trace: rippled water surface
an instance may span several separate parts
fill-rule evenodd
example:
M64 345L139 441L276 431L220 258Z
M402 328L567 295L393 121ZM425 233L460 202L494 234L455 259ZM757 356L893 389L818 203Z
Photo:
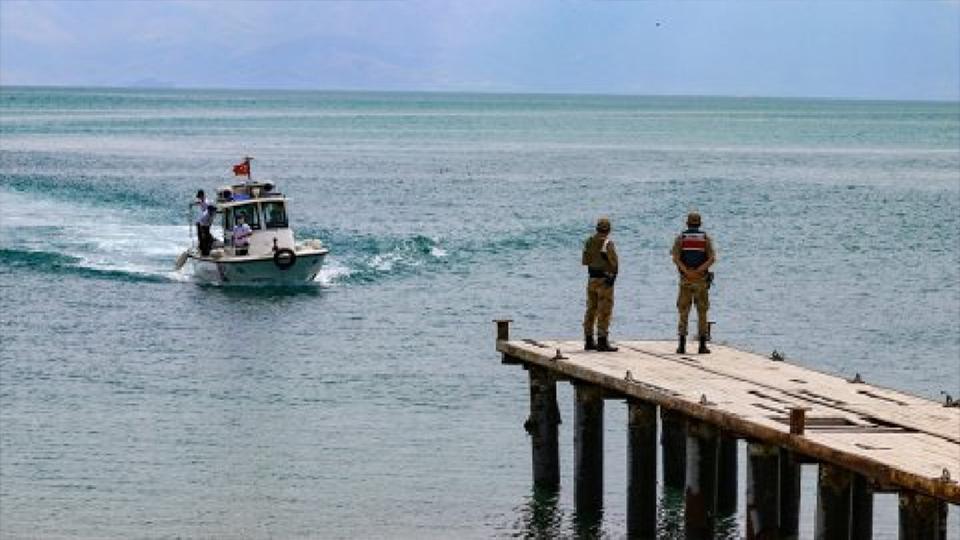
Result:
M563 487L558 497L534 493L530 483L526 373L498 362L491 318L514 318L513 334L522 337L579 337L584 279L578 252L597 215L610 214L621 262L613 338L670 338L674 332L675 278L667 251L688 209L699 208L720 252L712 308L717 339L765 354L776 347L797 363L926 396L960 395L960 110L957 104L760 99L51 89L3 88L0 94L0 535L5 538L208 537L434 538L572 536L578 532L572 509L572 391L560 384ZM299 236L321 238L332 251L317 283L297 289L249 289L199 286L171 266L191 240L185 209L195 191L227 183L231 165L246 154L255 156L254 177L273 179L293 199L290 212ZM615 539L625 533L625 410L621 403L606 404L606 509L597 534ZM875 503L875 535L896 537L896 498L880 494ZM815 468L805 467L802 517L805 537L812 535ZM675 496L665 493L661 525L666 537L680 535ZM960 534L957 507L951 507L951 536ZM732 538L742 529L742 518L727 525Z

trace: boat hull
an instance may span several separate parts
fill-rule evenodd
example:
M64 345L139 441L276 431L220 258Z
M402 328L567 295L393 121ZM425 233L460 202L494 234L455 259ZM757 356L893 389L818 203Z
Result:
M223 257L219 258L203 257L196 253L190 253L189 260L194 277L198 282L231 285L299 285L313 282L320 270L327 251L326 249L297 251L292 265L284 267L276 263L272 257Z

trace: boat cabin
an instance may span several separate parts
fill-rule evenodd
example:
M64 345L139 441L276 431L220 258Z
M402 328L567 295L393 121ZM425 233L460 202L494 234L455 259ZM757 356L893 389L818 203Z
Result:
M232 232L238 218L241 214L252 231L249 241L248 255L260 256L272 253L283 248L294 249L294 235L289 226L286 208L286 199L283 194L274 190L274 184L267 182L250 182L222 187L217 190L217 206L223 217L224 245L228 253L233 254Z

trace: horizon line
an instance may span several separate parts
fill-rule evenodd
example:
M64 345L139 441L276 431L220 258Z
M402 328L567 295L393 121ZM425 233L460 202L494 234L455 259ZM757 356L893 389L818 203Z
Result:
M813 95L759 95L737 94L663 93L653 93L647 94L624 92L528 91L486 90L461 90L385 89L381 90L365 88L324 88L255 87L184 86L172 85L70 85L48 84L0 84L0 90L13 88L28 89L85 89L175 91L179 90L196 91L255 92L328 93L430 94L471 95L538 96L605 97L693 98L762 99L783 99L837 101L941 103L960 105L960 96L952 98L903 98L881 97Z

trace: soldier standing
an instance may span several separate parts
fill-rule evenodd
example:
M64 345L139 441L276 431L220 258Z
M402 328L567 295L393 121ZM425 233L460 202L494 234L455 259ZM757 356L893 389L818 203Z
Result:
M687 215L687 229L677 237L671 252L673 260L680 273L680 280L677 306L679 313L677 353L685 353L688 318L692 301L696 305L698 321L699 354L707 354L711 352L706 345L708 330L707 314L709 306L709 276L708 269L712 266L716 259L711 239L701 229L701 216L694 211Z
M601 216L596 225L596 233L586 240L582 255L582 264L588 267L588 275L586 309L584 320L585 350L595 350L607 352L617 351L619 349L610 345L608 331L614 303L614 286L618 270L618 261L613 242L609 237L611 226L610 219ZM594 325L597 330L597 341L594 343Z

